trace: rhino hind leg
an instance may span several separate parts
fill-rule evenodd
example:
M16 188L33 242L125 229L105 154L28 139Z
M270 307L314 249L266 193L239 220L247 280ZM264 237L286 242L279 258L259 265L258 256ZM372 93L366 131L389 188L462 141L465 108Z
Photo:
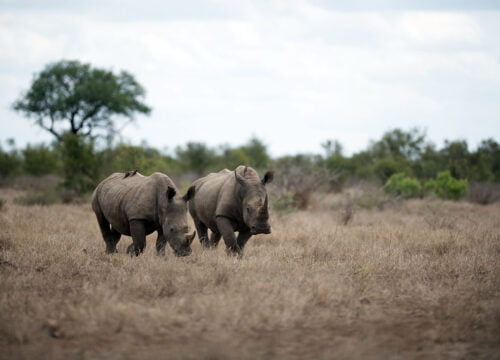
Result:
M120 240L121 234L111 227L109 222L106 219L103 214L98 211L96 213L97 220L104 240L106 244L106 253L117 253L116 246L119 240Z
M217 232L213 232L213 230L210 237L210 246L213 247L217 247L218 244L221 238L221 234Z
M211 248L208 236L208 229L206 225L200 221L199 220L195 220L194 222L198 235L201 244L203 248Z
M131 220L130 223L130 230L133 241L133 243L127 251L131 250L131 246L133 246L133 253L137 256L144 252L145 247L146 243L146 227L143 221L139 220Z

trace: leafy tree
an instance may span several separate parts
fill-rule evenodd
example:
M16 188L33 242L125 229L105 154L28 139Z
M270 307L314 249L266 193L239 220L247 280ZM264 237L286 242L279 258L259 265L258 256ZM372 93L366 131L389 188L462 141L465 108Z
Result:
M9 139L7 142L11 150L5 152L0 144L0 179L10 177L16 175L21 171L22 163L22 159L19 153L15 147L15 143L13 139Z
M269 168L271 161L271 159L267 152L267 147L262 141L255 137L252 137L248 142L248 143L240 147L249 159L249 163L241 163L244 164L249 165L255 168L263 170Z
M421 193L421 185L417 179L405 176L405 174L401 172L392 175L385 184L384 189L385 192L404 197L405 198L412 198L419 197Z
M135 113L149 114L151 109L141 101L145 94L143 87L136 81L132 75L125 71L115 74L111 71L91 67L90 64L83 64L78 61L68 61L64 60L47 65L43 71L35 76L29 90L20 97L13 105L14 110L18 111L30 118L34 118L37 125L51 133L58 141L62 141L63 135L68 132L85 136L91 136L103 131L107 134L112 133L116 130L114 118L133 120Z
M199 176L203 176L211 166L213 166L216 161L216 153L214 149L209 148L206 144L198 142L189 142L183 147L177 147L176 150L177 159L183 167L183 170L188 171L193 171Z
M386 132L382 137L382 139L374 143L370 147L370 151L378 158L384 158L391 157L395 159L402 159L411 160L418 159L425 145L425 134L417 128L414 128L407 132L400 129L396 129Z
M59 166L58 155L52 149L44 144L37 145L33 146L28 144L25 149L22 150L23 160L23 169L25 173L32 175L38 176L46 174L53 174L57 173L59 169L58 164Z
M465 179L460 180L455 178L451 175L450 171L446 170L439 173L436 179L427 181L424 186L426 191L434 191L438 197L446 199L458 200L462 198L466 195L468 188L468 181Z
M474 169L473 173L477 176L472 180L485 181L491 181L500 182L500 144L491 138L482 141L475 153L472 154L472 160Z
M469 174L470 165L469 161L470 155L468 148L467 142L464 140L459 140L455 141L446 141L444 148L440 151L448 160L447 169L449 170L452 177L460 179L464 179L468 178Z
M148 175L156 171L166 173L170 175L179 172L179 165L176 160L168 156L162 154L156 149L144 144L141 146L137 146L125 144L119 144L112 149L105 150L101 155L103 159L104 166L106 169L106 173L118 172L122 172L135 169L139 170L143 174Z
M115 121L132 121L136 113L150 114L150 108L142 102L146 90L125 70L116 75L111 71L91 67L90 64L83 64L77 61L69 61L63 60L46 66L42 72L35 75L29 90L21 95L12 107L29 118L33 118L36 124L53 135L56 139L62 156L65 177L64 186L79 193L91 189L90 184L95 183L97 179L94 139L98 136L112 136L117 130Z
M96 160L96 154L93 140L78 134L67 133L62 136L61 142L58 145L64 167L64 179L63 186L67 189L74 191L77 194L83 194L92 190L99 175L99 164Z
M232 148L228 146L223 146L221 149L221 155L217 157L218 159L217 164L219 169L225 168L230 169L234 169L240 165L250 165L251 160L247 154L242 147Z

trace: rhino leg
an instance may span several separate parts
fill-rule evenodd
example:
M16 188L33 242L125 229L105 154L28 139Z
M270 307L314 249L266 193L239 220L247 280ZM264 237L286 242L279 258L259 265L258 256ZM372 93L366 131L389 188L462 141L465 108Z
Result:
M203 248L211 248L208 238L207 226L203 223L200 221L194 221L198 236L201 244Z
M244 247L247 242L252 235L250 231L249 230L247 231L240 231L237 239L237 243L241 250L243 250Z
M160 228L157 232L158 234L156 242L156 245L157 255L165 256L165 247L167 242L165 237L164 237L162 229Z
M226 251L230 254L240 254L242 249L238 246L236 238L233 230L233 226L231 222L228 218L224 217L217 217L216 222L218 229L223 238L226 245Z
M140 220L131 220L130 223L130 230L133 241L133 247L135 255L139 256L144 250L146 242L146 230L145 223Z
M221 238L221 234L217 232L212 232L210 238L210 244L212 247L216 247L218 244Z
M97 219L100 229L101 233L106 244L106 253L117 253L116 246L119 240L120 240L121 234L111 227L109 223L101 212L96 212Z

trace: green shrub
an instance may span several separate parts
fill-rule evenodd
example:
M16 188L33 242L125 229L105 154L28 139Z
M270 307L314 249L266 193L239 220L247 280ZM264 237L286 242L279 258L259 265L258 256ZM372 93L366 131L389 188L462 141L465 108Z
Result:
M273 201L272 206L273 210L277 212L278 214L282 215L292 213L298 210L296 206L295 207L295 202L294 195L290 192L286 192L283 194L275 200Z
M446 199L458 200L464 197L467 193L468 186L468 182L466 179L460 180L453 177L452 176L449 170L438 173L436 180L431 180L427 181L424 187L426 191L434 191L437 196L441 198Z
M400 172L392 175L385 184L384 189L385 192L406 198L412 198L419 197L421 193L421 186L418 180L414 178L406 177L404 173Z

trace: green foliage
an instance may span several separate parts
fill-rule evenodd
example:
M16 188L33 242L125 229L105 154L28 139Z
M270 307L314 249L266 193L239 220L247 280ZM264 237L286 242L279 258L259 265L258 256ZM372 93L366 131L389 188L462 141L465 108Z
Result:
M400 129L396 129L386 132L379 141L372 143L369 150L373 153L376 158L384 158L391 157L395 159L404 159L409 160L418 158L422 151L422 149L425 145L425 134L417 128L413 128L406 132Z
M22 167L22 159L18 152L15 148L12 148L11 151L4 151L0 145L0 179L4 179L20 174Z
M182 167L183 171L193 171L199 176L204 175L211 166L215 163L216 159L216 152L203 143L197 142L189 142L183 147L176 147L176 153L178 160Z
M468 180L461 180L454 178L451 174L449 170L445 170L447 171L440 172L435 180L431 180L427 181L424 187L426 191L434 191L439 198L447 199L458 200L462 198L467 194L468 184Z
M235 148L231 148L227 146L222 149L222 153L219 157L217 163L219 164L219 168L223 168L234 169L238 166L243 164L244 165L250 165L251 160L247 154L242 147Z
M290 192L286 192L272 202L272 209L277 213L281 215L283 215L295 212L299 209L295 206L295 202L294 195Z
M163 155L157 150L146 145L138 146L124 144L120 144L113 148L105 150L101 154L103 165L106 169L102 176L115 172L123 172L136 169L140 171L143 175L148 175L155 172L161 172L171 174L180 172L180 166L176 160L169 156Z
M404 173L396 173L391 176L386 183L383 190L387 193L392 194L406 198L415 198L420 196L421 192L421 186L418 180L414 178L407 177Z
M26 148L22 150L23 158L23 169L25 174L33 175L38 176L49 174L56 174L59 170L59 161L57 153L44 144L33 146L28 144Z
M450 142L446 141L445 146L441 151L448 160L447 168L449 171L452 177L462 179L468 178L470 166L469 167L470 154L468 150L468 144L464 141L454 141Z
M240 164L246 164L255 168L261 170L267 169L271 163L271 159L267 152L267 147L262 141L255 137L252 137L248 142L248 143L235 150L237 150L242 152L248 158L248 162L240 162Z
M61 143L58 146L61 156L64 170L64 178L63 187L68 190L72 190L79 195L92 191L99 178L99 165L97 161L94 146L94 142L83 136L68 133L63 135Z
M93 68L88 64L83 64L77 61L68 61L64 60L47 65L43 71L35 76L29 90L25 93L13 104L13 108L28 117L34 118L35 123L55 136L60 142L66 133L78 134L86 136L92 136L102 132L109 134L115 132L115 126L113 117L118 115L120 119L132 119L135 113L148 114L151 109L141 101L146 92L132 75L124 71L117 74L103 69Z
M405 161L400 160L396 160L392 158L385 158L378 161L377 162L374 168L374 173L377 177L379 179L384 183L393 175L397 173L405 172L409 172L411 171Z

